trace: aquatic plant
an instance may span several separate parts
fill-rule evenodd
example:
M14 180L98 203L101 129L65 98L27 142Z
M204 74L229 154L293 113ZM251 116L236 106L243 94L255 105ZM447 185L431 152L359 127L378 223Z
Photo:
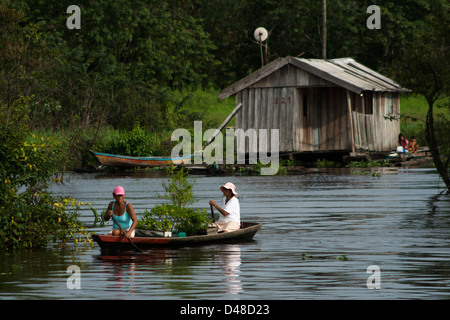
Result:
M389 164L389 162L385 160L379 161L381 160L372 160L368 159L367 161L352 161L344 167L351 168L364 168L381 167L388 166Z
M164 231L182 231L189 235L195 234L200 230L207 229L208 224L211 222L207 215L207 209L197 209L180 207L170 204L157 204L149 211L146 209L142 214L141 218L138 222L137 228L140 229Z
M336 260L343 261L348 261L348 259L346 255L342 255L337 257L336 256Z
M146 210L143 213L137 227L141 229L167 231L183 231L189 234L194 234L201 229L206 229L208 224L211 222L207 215L207 209L195 209L186 207L195 202L193 192L193 187L196 181L189 178L189 173L183 168L177 170L172 166L165 170L169 178L168 183L163 183L162 185L165 191L165 195L158 195L159 198L169 200L169 203L155 205L150 211Z
M323 159L317 159L315 162L315 166L318 168L327 168L332 167L334 166L334 162L329 160Z

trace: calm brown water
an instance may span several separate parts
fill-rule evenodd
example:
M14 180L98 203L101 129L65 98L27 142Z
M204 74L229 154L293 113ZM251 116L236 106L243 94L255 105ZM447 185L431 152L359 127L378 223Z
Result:
M218 177L196 176L195 196L199 199L196 207L206 207L209 199L221 200L219 185L232 180L237 186L240 198L242 220L262 222L264 227L256 234L253 242L230 245L213 245L172 250L153 250L142 256L129 257L120 261L102 260L98 246L73 248L63 251L52 249L0 253L0 299L213 299L450 299L450 197L441 197L439 201L431 203L430 199L443 188L443 184L432 169L405 170L399 169L386 169L379 178L371 175L353 174L347 170L313 170L301 175L258 177ZM101 212L110 200L113 188L117 185L125 186L127 198L139 213L159 202L157 194L163 192L161 184L165 179L157 175L127 175L72 174L66 185L53 187L54 193L73 196L79 201L90 202ZM112 227L95 225L92 211L83 208L81 219L92 232L105 233ZM80 289L67 289L67 268L73 264L80 268ZM371 274L366 271L371 264L380 268L380 289L368 289L367 281Z

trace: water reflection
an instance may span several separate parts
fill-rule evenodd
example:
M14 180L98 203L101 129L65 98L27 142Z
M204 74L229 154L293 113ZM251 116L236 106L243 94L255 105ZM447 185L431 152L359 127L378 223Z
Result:
M142 274L146 275L147 284L157 289L161 289L161 285L175 291L180 290L190 291L200 283L186 283L181 279L196 279L199 275L209 275L212 279L204 285L227 295L231 299L243 292L242 284L240 279L241 253L241 244L226 244L222 245L212 245L204 247L191 247L175 249L157 249L145 250L143 255L133 251L107 252L102 251L96 258L110 275L108 280L110 288L130 295L144 289L142 281ZM165 283L161 283L161 279L165 279ZM218 269L210 267L216 265Z
M434 170L386 170L379 176L342 170L317 169L300 175L260 177L217 177L197 176L194 192L198 201L196 207L206 207L209 199L220 199L219 185L230 179L239 187L242 220L264 223L253 242L233 245L213 245L175 249L147 250L143 256L133 252L110 255L102 253L97 246L78 250L58 251L51 249L0 253L0 299L66 298L93 299L349 299L423 299L450 298L450 197L443 197L430 202L443 186ZM119 184L126 188L128 197L138 213L161 201L156 195L163 192L161 184L166 178L157 176L119 175L98 177L94 175L73 175L67 184L55 186L56 194L70 195L80 201L89 202L100 212L110 200L112 187ZM81 270L81 290L68 290L66 286L67 275L66 270L69 265L78 265ZM381 270L381 290L368 290L366 269L369 265L378 265ZM107 233L112 226L93 225L94 218L89 208L82 208L80 218L89 230L96 233Z
M240 245L233 244L235 245L224 245L223 251L221 251L218 257L220 264L225 276L225 283L224 283L227 288L227 294L233 295L237 295L243 291L241 282L239 278L241 262L241 252Z

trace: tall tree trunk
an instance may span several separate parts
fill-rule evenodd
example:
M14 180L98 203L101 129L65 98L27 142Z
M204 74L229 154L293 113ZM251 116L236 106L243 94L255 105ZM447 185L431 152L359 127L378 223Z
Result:
M427 99L429 107L426 120L426 138L436 169L446 185L447 191L450 190L450 181L448 172L448 168L442 161L439 150L435 133L434 126L434 122L433 107L434 101Z

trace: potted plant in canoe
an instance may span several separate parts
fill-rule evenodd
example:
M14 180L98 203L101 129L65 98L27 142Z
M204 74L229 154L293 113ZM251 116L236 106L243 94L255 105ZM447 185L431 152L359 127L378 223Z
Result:
M169 182L162 185L165 191L164 196L158 195L158 197L169 200L169 203L155 205L150 211L145 210L139 220L136 233L142 236L160 236L169 237L175 235L182 236L206 233L207 227L211 221L207 216L207 209L196 209L186 207L194 203L193 186L195 181L188 178L188 171L181 169L175 172L173 167L169 167L167 171L169 178Z
M153 207L151 211L145 210L143 213L141 218L138 223L136 234L138 236L168 237L175 236L187 236L199 234L205 234L209 223L211 222L207 215L206 209L195 209L175 206L172 204L160 204Z

